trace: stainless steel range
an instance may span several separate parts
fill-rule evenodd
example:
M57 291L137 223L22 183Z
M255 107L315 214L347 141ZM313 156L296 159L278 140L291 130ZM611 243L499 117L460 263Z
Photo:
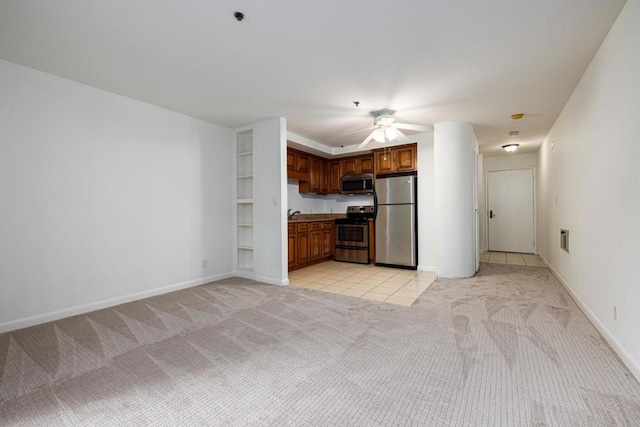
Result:
M347 209L347 218L336 219L336 234L334 260L339 261L366 264L370 264L369 253L369 219L375 218L375 210L374 206L349 206Z

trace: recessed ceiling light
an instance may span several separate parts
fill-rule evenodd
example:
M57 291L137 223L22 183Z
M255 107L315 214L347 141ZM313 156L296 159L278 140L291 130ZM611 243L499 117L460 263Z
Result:
M523 113L516 113L511 115L511 119L516 120L522 119L524 115Z
M503 145L502 147L506 152L511 153L515 151L516 151L519 146L519 144L505 144L507 145Z
M517 136L519 133L519 131L510 131L509 134L511 136Z

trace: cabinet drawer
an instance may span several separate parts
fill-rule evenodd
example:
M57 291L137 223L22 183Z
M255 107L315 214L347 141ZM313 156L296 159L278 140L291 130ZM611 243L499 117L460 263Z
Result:
M320 229L320 225L322 225L318 222L314 222L312 223L311 224L311 230L314 231L319 231Z
M322 229L325 230L331 230L334 222L326 221L322 223Z
M296 228L295 224L288 224L288 234L292 234L296 232Z
M297 231L300 232L308 232L309 228L309 223L299 223L301 224L297 224Z

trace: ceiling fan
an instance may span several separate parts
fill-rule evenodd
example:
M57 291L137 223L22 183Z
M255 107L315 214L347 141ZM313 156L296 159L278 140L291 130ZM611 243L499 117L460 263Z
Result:
M373 140L380 143L387 142L394 140L400 142L410 142L410 139L402 132L398 129L418 131L424 132L433 129L429 126L425 126L412 124L396 123L394 116L395 110L383 109L382 110L374 111L374 126L369 129L374 129L373 132L357 147L360 149L366 146Z

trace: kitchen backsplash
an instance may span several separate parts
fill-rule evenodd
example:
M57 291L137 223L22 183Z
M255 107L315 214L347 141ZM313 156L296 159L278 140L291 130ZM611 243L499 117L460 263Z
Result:
M350 196L334 195L326 195L322 196L310 194L305 194L301 195L298 191L298 181L289 179L287 183L288 199L288 203L287 207L293 211L299 210L302 214L321 213L327 213L342 214L346 213L347 207L351 205L373 205L373 197L365 195Z

